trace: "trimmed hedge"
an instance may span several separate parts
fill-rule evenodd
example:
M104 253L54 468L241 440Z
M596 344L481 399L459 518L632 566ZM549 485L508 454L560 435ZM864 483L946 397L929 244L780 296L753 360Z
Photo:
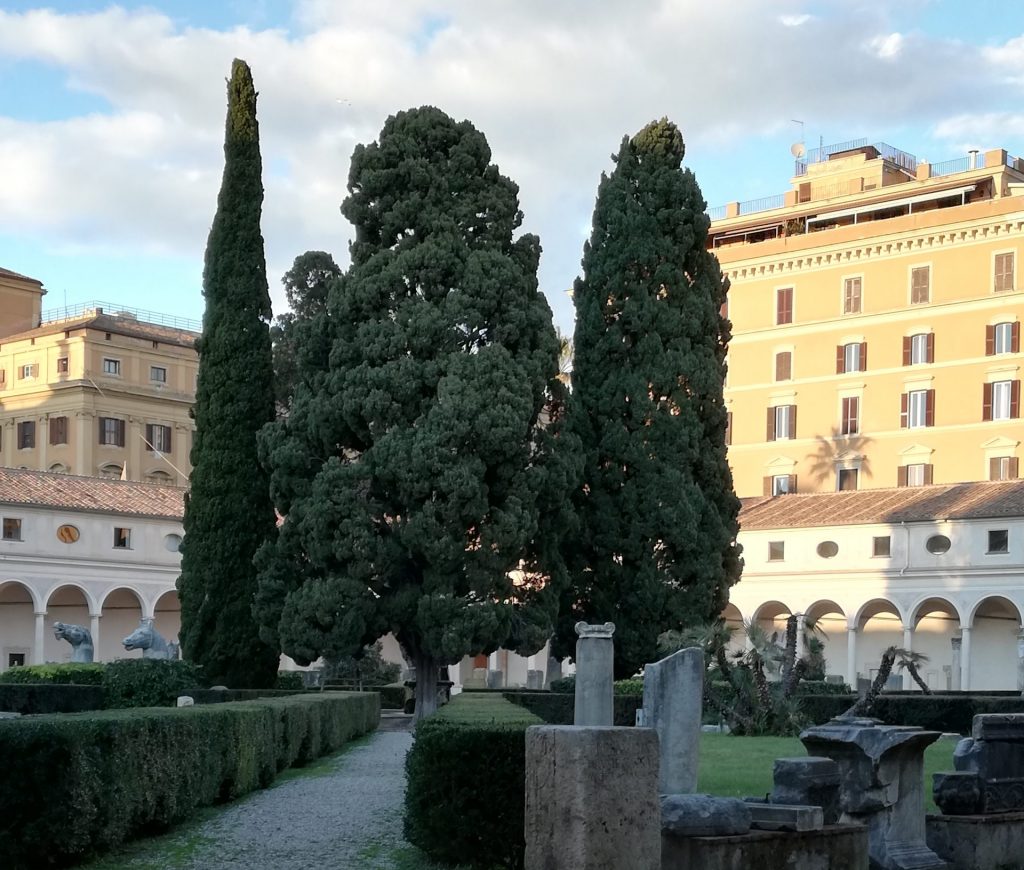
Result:
M405 704L406 694L406 689L401 683L367 688L366 691L377 692L381 698L381 708L389 710L403 710Z
M573 694L538 691L505 690L502 694L504 698L532 712L548 724L573 724L575 699ZM614 726L635 726L636 711L642 707L642 694L616 694L613 699L614 707Z
M198 807L232 799L270 783L278 772L292 765L303 765L374 729L380 717L377 695L330 693L176 709L156 708L96 712L0 721L0 850L6 870L61 865L110 848L139 832L163 828L187 817Z
M49 683L83 685L102 685L105 665L101 663L62 663L12 667L0 673L0 684L38 684Z
M305 683L303 677L303 672L297 671L279 671L276 678L275 689L280 690L301 691L305 689Z
M195 704L215 704L228 702L249 701L267 698L289 697L306 694L306 690L250 689L198 689L194 688L180 691L177 695L187 695L193 697ZM171 698L172 705L175 699Z
M869 714L889 724L916 725L929 730L967 734L971 731L974 715L986 713L1024 713L1024 698L1019 697L966 695L892 695L882 694L876 701L874 710Z
M28 714L70 713L101 709L104 705L104 691L101 686L93 685L39 684L0 684L0 711Z
M416 727L414 744L405 761L408 778L405 805L405 832L407 839L435 861L478 868L522 868L524 853L525 733L528 726L542 723L538 717L504 699L488 693L462 693Z

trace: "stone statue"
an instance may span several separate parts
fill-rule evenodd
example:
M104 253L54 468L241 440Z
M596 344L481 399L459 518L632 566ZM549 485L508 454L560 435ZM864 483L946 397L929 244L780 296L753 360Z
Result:
M177 643L168 641L155 631L152 618L143 618L138 628L122 641L127 652L139 649L143 650L143 658L167 660L178 660L179 647Z
M74 663L90 663L94 661L94 646L90 631L82 625L68 624L57 621L54 625L54 635L56 639L68 641L72 646L73 652L71 660Z

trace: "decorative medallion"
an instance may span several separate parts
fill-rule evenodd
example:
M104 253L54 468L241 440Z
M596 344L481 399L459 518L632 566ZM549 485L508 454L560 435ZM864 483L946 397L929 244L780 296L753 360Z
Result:
M78 542L80 535L79 529L73 525L66 524L60 526L57 531L57 536L60 541L67 544Z

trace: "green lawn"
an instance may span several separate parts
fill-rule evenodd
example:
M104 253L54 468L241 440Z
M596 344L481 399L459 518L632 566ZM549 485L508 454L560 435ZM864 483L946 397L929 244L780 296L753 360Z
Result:
M698 791L717 795L738 797L763 795L770 792L772 787L772 766L775 758L804 756L808 754L798 738L760 737L739 737L715 734L701 734ZM950 739L941 739L925 751L925 783L926 809L930 812L937 811L931 797L932 773L953 769L952 755L957 741Z

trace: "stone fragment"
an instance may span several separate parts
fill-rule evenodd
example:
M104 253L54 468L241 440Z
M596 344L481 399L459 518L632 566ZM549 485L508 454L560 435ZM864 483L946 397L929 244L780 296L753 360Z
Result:
M751 827L751 816L750 805L737 798L716 797L704 794L668 794L661 796L661 826L664 833L684 837L713 836L729 836L747 833Z
M980 773L985 779L997 779L1024 778L1024 744L1014 741L1008 741L985 739L964 738L958 742L953 755L954 769L958 771Z
M658 739L655 730L627 727L532 726L526 733L525 817L525 870L606 870L613 867L634 870L661 870L661 820L658 802Z
M972 724L972 739L980 740L1024 742L1024 714L979 714L974 716Z
M544 686L544 672L536 669L531 669L527 671L527 688L531 690L542 690Z
M770 803L749 803L745 803L751 814L751 827L758 830L803 832L820 830L824 826L822 808L817 806L801 806Z
M576 647L575 702L574 724L578 726L612 726L614 722L614 652L613 637L615 626L609 622L602 625L590 625L580 621L575 627L578 638Z
M176 706L180 708L181 707L187 707L194 706L195 702L193 697L184 695L182 696L178 696L176 700Z
M775 759L773 770L773 788L771 799L772 804L816 806L822 808L824 825L836 824L841 814L840 801L840 772L838 764L830 758L807 756Z
M693 792L696 786L702 711L703 685L705 664L703 651L698 648L682 649L660 661L645 665L643 683L643 705L645 726L657 730L660 744L660 794L681 794Z
M933 799L942 813L949 815L969 815L982 812L983 805L983 784L981 778L977 773L967 772L953 772L951 773L937 773L933 775Z

